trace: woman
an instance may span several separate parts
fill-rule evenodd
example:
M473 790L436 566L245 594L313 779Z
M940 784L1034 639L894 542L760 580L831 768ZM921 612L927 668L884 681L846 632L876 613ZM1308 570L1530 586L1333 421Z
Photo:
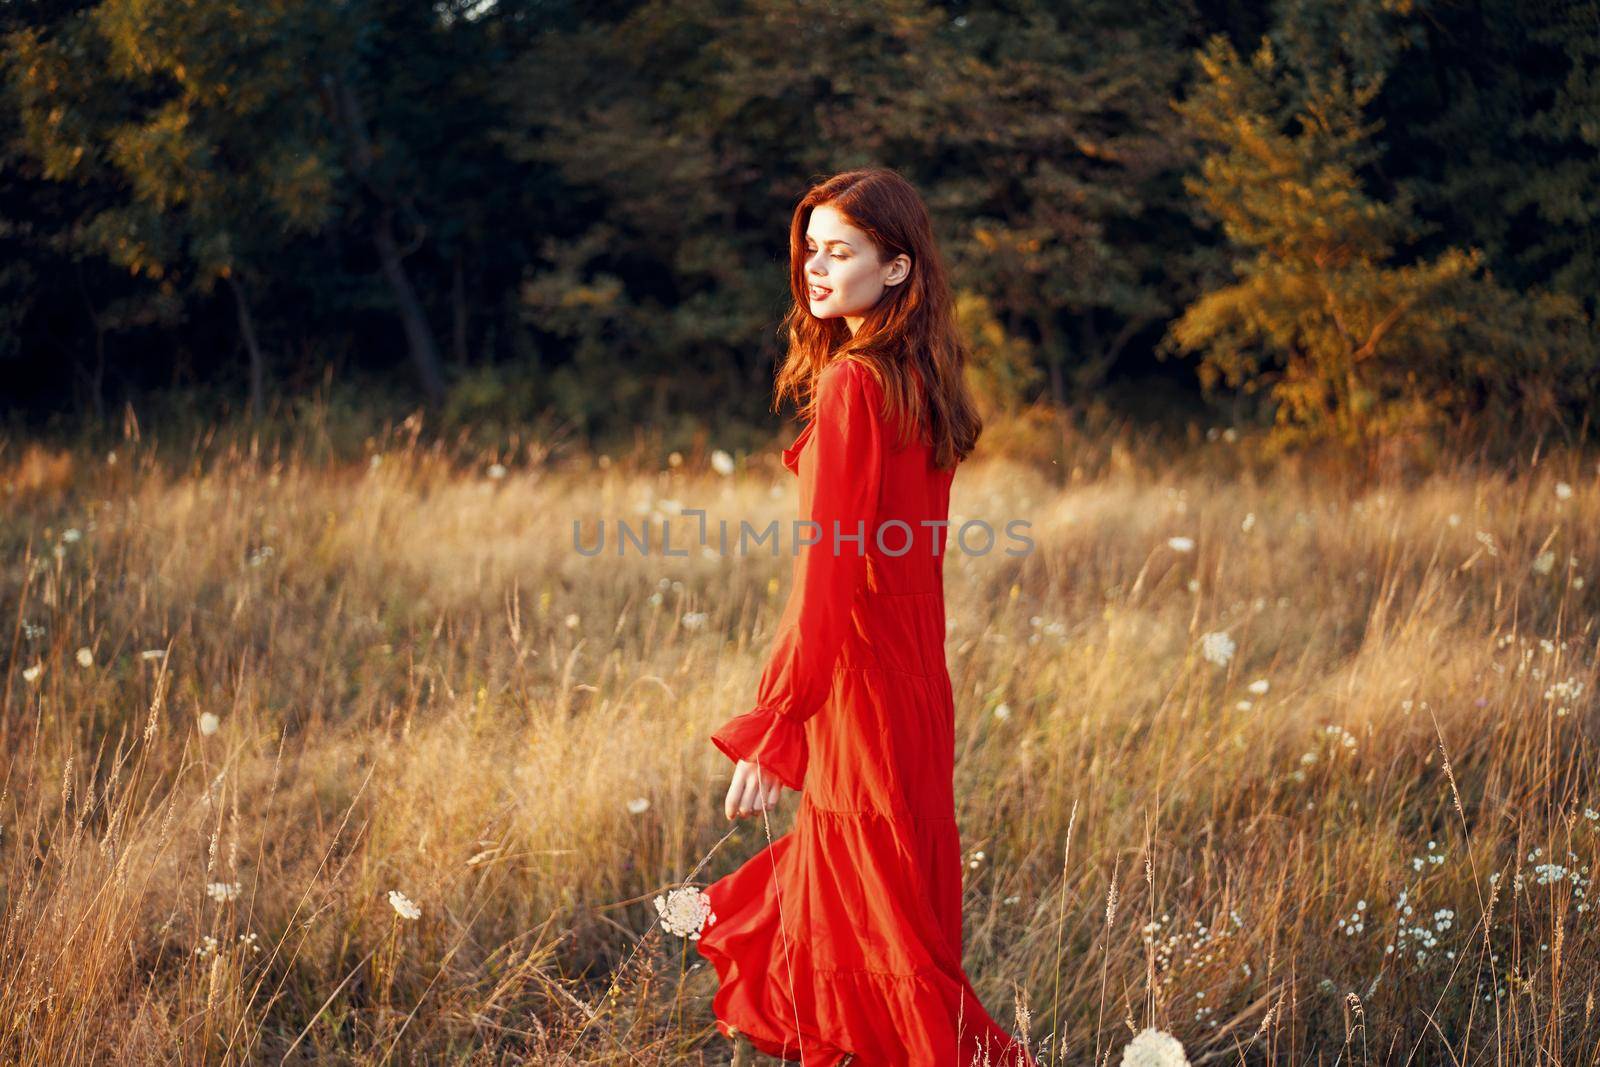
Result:
M798 524L792 589L752 709L725 722L710 738L736 764L724 806L729 819L770 811L785 785L801 793L794 829L705 891L712 911L695 943L720 976L714 1006L719 1032L761 1051L813 1067L964 1067L973 1062L1033 1065L1025 1050L986 1013L964 973L962 962L962 859L953 798L954 710L944 653L943 565L949 493L956 463L970 453L982 426L963 381L965 353L953 326L952 299L921 197L892 170L844 172L810 190L791 220L790 350L777 379L777 397L804 394L810 419L782 460L800 479Z

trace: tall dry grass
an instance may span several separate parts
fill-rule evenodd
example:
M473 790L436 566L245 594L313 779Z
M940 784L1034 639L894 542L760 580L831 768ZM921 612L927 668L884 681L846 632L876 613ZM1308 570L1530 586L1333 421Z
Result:
M398 430L352 463L209 441L167 451L130 439L115 453L0 468L0 732L0 1062L725 1063L708 1009L716 980L687 942L661 930L652 900L669 887L717 878L788 826L793 793L767 826L722 819L729 766L706 736L747 705L787 589L787 556L588 557L573 550L572 520L668 518L687 507L758 526L792 517L794 484L769 449L721 476L698 454L658 469L526 449L494 466ZM953 519L1029 520L1033 552L948 558L949 662L958 702L958 819L966 852L966 962L980 995L1000 1019L1022 998L1041 1063L1101 1063L1148 1024L1181 1037L1193 1062L1590 1063L1600 1046L1595 994L1600 943L1587 895L1597 845L1595 561L1600 560L1600 475L1592 459L1547 455L1517 473L1459 471L1370 487L1238 462L1242 442L1199 440L1180 454L1126 440L1084 440L1077 470L977 461L957 477Z

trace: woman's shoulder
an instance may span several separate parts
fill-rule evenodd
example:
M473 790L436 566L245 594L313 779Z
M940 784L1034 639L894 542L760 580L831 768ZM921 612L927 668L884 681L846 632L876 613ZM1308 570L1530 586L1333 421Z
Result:
M875 406L882 401L883 391L876 371L863 360L850 357L840 357L823 367L817 378L817 392L820 405L829 405L850 402L854 400L866 400Z

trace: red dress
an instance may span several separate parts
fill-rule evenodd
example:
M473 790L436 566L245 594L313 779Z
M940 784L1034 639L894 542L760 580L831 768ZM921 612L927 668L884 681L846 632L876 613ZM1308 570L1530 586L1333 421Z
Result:
M831 1067L853 1052L853 1067L967 1067L971 1062L1034 1066L1019 1044L985 1011L962 968L962 881L964 869L953 799L954 705L945 658L944 554L946 521L953 473L933 467L930 445L916 441L901 449L881 412L882 389L864 366L839 360L819 374L816 415L782 457L800 479L800 526L779 541L789 546L814 540L795 557L792 588L752 710L724 722L710 738L730 759L747 759L801 794L793 829L706 890L712 912L695 943L720 976L713 1006L721 1034L737 1028L758 1050L812 1067Z

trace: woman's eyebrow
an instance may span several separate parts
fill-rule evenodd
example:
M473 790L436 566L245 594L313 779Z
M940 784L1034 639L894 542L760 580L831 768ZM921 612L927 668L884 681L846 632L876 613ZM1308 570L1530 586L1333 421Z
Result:
M823 242L824 246L828 245L841 244L848 248L854 248L848 242L842 239L829 239ZM815 240L808 233L806 236L808 240Z

